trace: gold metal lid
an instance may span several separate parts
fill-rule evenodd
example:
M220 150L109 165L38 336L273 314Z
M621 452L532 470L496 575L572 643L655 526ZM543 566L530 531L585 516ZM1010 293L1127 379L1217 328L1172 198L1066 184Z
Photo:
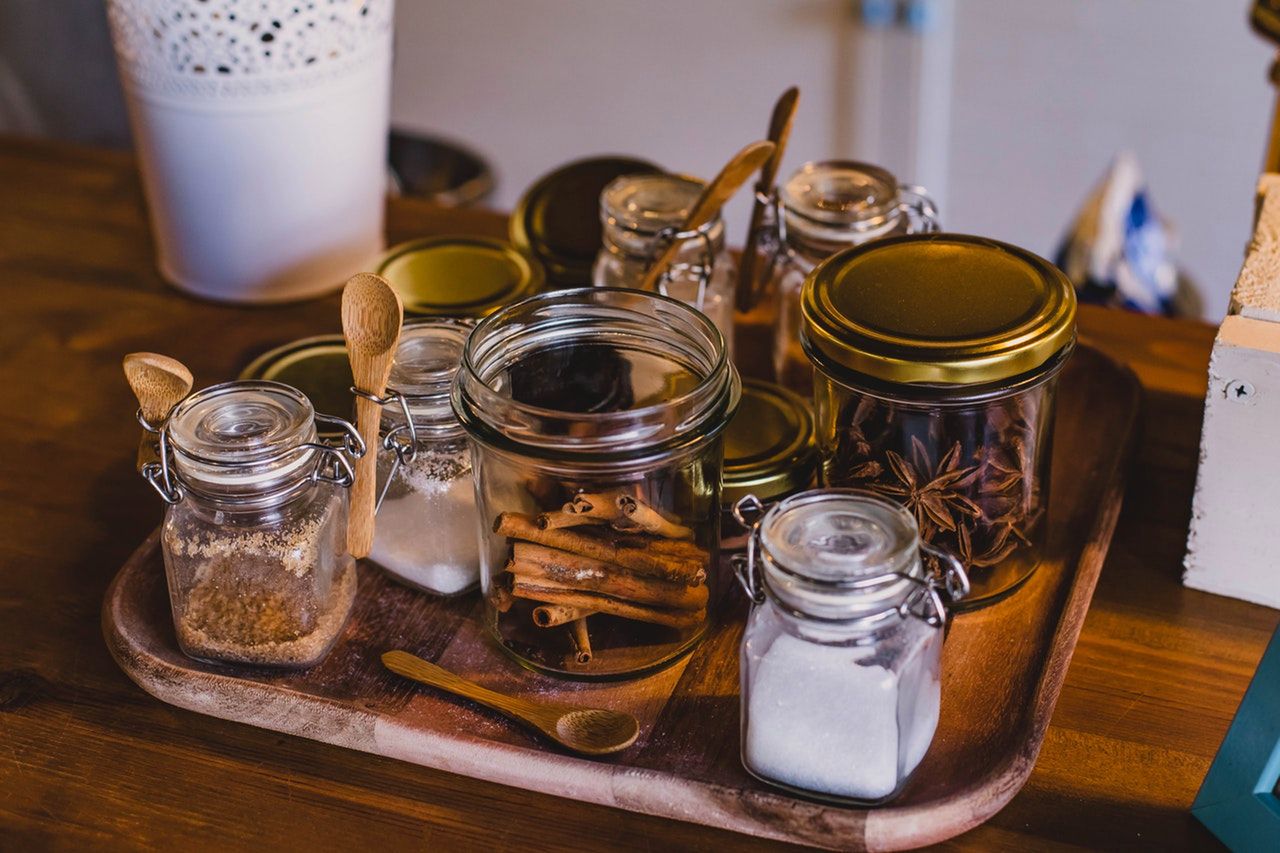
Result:
M269 380L290 385L304 394L318 413L354 420L354 398L349 390L353 383L352 374L343 336L339 334L328 334L301 339L270 350L252 361L239 375L240 380Z
M743 383L740 405L725 433L722 503L728 506L749 493L765 500L782 496L809 486L816 469L816 454L814 420L808 403L798 395L775 384L747 378Z
M621 175L659 173L660 168L647 161L620 156L583 158L566 164L543 176L528 188L517 204L509 221L510 241L521 251L538 259L545 267L549 287L560 288L591 286L593 265L603 242L603 229L599 214L600 196L605 187Z
M844 250L820 264L807 278L802 293L803 332L811 359L888 382L970 385L999 381L1035 370L1074 342L1076 306L1074 290L1065 275L1046 260L1014 246L985 238L951 234L921 234L885 239Z
M541 291L544 284L544 272L539 262L521 253L504 241L479 237L448 236L418 239L392 247L383 257L374 271L388 281L401 297L406 314L424 316L484 317L500 308Z

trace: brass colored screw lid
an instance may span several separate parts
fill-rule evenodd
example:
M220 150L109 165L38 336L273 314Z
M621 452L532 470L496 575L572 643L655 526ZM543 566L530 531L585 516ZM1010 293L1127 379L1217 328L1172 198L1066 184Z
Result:
M599 214L599 199L604 188L617 178L624 175L661 172L660 168L647 161L621 156L583 158L569 163L543 176L528 188L515 207L509 222L510 240L519 250L536 258L545 266L549 287L565 288L591 286L593 265L603 242L603 228Z
M500 308L541 291L544 283L544 274L540 264L503 241L479 237L448 236L419 239L397 245L386 253L374 271L388 281L401 297L406 314L426 316L484 317Z
M782 496L808 487L816 470L816 453L814 421L809 404L798 395L773 383L749 379L743 381L741 402L725 433L722 504L730 505L749 493L765 500Z
M802 293L803 333L809 357L819 366L832 365L887 382L972 385L1008 379L1035 370L1075 340L1076 301L1073 288L1064 274L1046 260L1019 248L995 240L956 234L924 234L885 239L842 251L820 264L807 278Z

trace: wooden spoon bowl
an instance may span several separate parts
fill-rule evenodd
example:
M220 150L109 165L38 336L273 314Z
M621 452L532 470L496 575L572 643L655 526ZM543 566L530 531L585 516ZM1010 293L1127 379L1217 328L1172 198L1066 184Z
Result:
M606 709L573 707L564 705L538 703L490 690L407 652L397 650L384 653L381 658L384 666L400 675L474 701L530 726L566 748L583 755L605 755L623 750L635 743L639 733L639 721L630 714Z
M344 289L341 306L342 324L355 387L376 397L384 396L403 322L403 309L400 298L385 280L375 274L361 273L350 278ZM348 546L352 555L358 558L366 557L372 547L376 498L376 463L381 407L372 400L359 396L356 400L357 428L366 447L366 454L356 463L356 476L351 493L348 532Z

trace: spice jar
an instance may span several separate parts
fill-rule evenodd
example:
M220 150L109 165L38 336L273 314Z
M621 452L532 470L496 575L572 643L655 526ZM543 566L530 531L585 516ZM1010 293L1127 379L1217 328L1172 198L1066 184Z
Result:
M554 292L527 299L480 322L468 339L453 396L454 410L471 438L482 527L481 576L486 626L505 651L524 665L545 672L587 678L634 676L673 662L696 644L711 623L716 605L722 434L738 403L740 384L716 327L698 311L661 295L620 289L590 288Z
M728 551L738 551L746 547L749 531L738 523L732 513L737 501L749 494L754 495L768 506L781 499L811 486L816 472L817 462L812 411L809 403L798 395L773 383L752 379L744 379L741 402L726 432L722 486L721 549Z
M893 175L875 165L851 161L806 162L779 189L771 227L761 243L775 258L763 275L769 275L762 292L777 305L773 357L774 374L780 384L809 394L812 387L813 370L800 345L800 296L804 280L816 265L840 250L890 236L937 231L938 217L934 204L922 188L900 185Z
M913 513L924 539L961 557L975 589L967 604L985 603L1013 590L1031 574L1041 558L1046 527L1055 379L1074 347L1076 302L1069 280L1047 261L1016 247L983 238L938 234L892 238L841 252L817 267L806 282L802 298L804 347L816 368L815 411L823 485L863 487L899 501Z
M353 479L351 461L365 452L356 430L346 421L316 414L306 396L290 386L268 381L237 381L209 387L182 400L159 431L160 461L145 466L142 473L168 503L160 536L177 639L184 653L198 659L299 668L319 663L338 637L351 610L356 591L356 563L347 551L347 490ZM340 445L317 441L317 421L340 430Z
M941 653L946 615L943 593L953 601L966 595L967 578L955 558L920 541L913 516L887 499L855 490L815 490L788 497L759 518L760 502L749 496L738 503L739 515L756 514L749 554L735 561L739 577L752 601L740 652L742 762L749 772L772 785L838 802L877 803L893 798L901 789L926 754L939 720ZM930 573L920 555L923 548L944 569Z
M478 523L470 453L465 433L452 412L449 396L471 323L459 320L439 319L405 323L390 374L382 419L382 446L377 465L379 500L370 559L397 580L423 591L444 596L459 595L475 586L479 579Z
M734 290L737 274L736 263L725 248L723 219L718 214L702 226L687 233L680 230L705 186L702 181L684 176L662 173L626 175L613 180L600 196L601 219L604 225L604 242L594 266L593 284L606 287L639 288L652 262L672 240L679 241L680 247L658 284L659 292L697 308L713 320L727 342L733 341Z

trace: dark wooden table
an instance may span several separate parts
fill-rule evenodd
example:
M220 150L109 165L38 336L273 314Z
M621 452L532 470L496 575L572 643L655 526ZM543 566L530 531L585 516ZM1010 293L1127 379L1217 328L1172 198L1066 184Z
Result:
M777 846L723 832L555 799L195 715L160 703L139 690L115 667L101 639L98 616L103 592L118 567L160 518L160 503L134 473L135 405L119 371L121 355L138 349L168 352L188 363L201 385L230 378L253 356L285 340L340 329L337 297L287 307L240 309L189 300L167 288L156 273L139 181L131 159L121 154L0 138L0 383L15 402L0 427L0 849L211 846L312 848L577 850L762 849ZM1148 392L1143 429L1124 513L1035 772L1022 792L994 820L948 845L967 849L1090 848L1174 850L1203 848L1215 842L1186 812L1280 614L1274 610L1184 589L1179 582L1189 512L1212 327L1085 308L1081 313L1082 337L1133 365ZM388 209L391 241L432 233L502 233L505 220L490 213L446 211L399 200Z

